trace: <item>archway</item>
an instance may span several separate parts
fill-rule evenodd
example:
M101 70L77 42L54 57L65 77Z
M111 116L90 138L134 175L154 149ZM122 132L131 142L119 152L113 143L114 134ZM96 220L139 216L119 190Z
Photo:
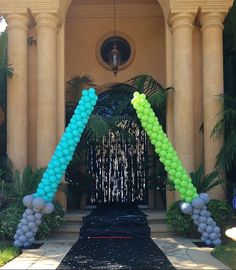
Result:
M133 203L148 207L154 198L152 196L154 192L158 200L157 209L165 209L165 203L166 199L165 194L166 189L165 184L166 174L164 169L155 153L150 141L147 137L140 123L130 102L137 87L127 84L112 84L104 88L109 90L106 90L99 95L97 104L80 142L76 148L74 157L68 168L66 175L66 180L68 183L68 210L72 209L85 208L84 201L86 197L87 205L115 203ZM165 129L165 112L160 108L156 108L156 113L162 121L162 124ZM68 124L75 108L67 105L67 124ZM151 92L152 94L156 93L159 84L156 81L156 90ZM141 79L145 75L137 77Z
M117 33L123 38L128 41L131 46L132 61L125 68L118 72L116 79L112 73L101 64L99 60L100 47L106 39L113 35L113 7L111 1L104 0L99 2L92 0L87 1L79 0L73 0L67 10L65 30L65 70L66 80L69 80L73 74L89 74L94 80L95 84L101 85L108 82L125 81L139 74L143 73L153 75L163 86L165 82L165 22L163 13L161 8L156 0L117 1ZM158 200L161 197L156 195L157 191L153 190L149 192L149 204L152 208L163 207ZM102 89L98 89L98 93L101 94Z

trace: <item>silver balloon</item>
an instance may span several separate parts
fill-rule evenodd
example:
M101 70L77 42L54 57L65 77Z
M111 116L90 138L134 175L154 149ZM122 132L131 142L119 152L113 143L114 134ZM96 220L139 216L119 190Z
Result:
M181 211L185 214L191 215L193 210L192 205L189 203L185 202L180 205Z
M200 223L199 226L201 229L205 230L207 226L206 223Z
M24 235L28 238L32 238L34 234L32 233L34 232L29 231Z
M33 196L31 195L26 195L23 199L23 203L27 208L31 208L32 206Z
M209 238L211 239L209 240L216 240L218 238L217 234L213 232L214 233L211 233Z
M199 215L198 214L200 213L200 209L193 209L193 214Z
M25 233L29 231L29 230L28 226L24 225L26 226L22 226L21 230Z
M203 216L207 217L205 216L207 216L207 211L203 209L203 210L200 211L200 215Z
M39 219L37 220L42 219L42 214L40 213L35 213L35 215L34 215L36 219Z
M46 201L42 198L36 197L38 198L34 198L32 202L33 209L37 210L41 210L44 209L45 205L46 205Z
M22 244L23 243L27 240L25 236L23 235L22 234L19 238L19 240Z
M28 222L25 218L23 219L22 219L20 224L25 225L29 224L28 223Z
M203 233L203 237L207 238L205 239L209 238L209 233L205 232Z
M208 244L208 246L212 245L212 241L209 239L208 238L205 242L207 246Z
M213 225L213 221L214 222L212 218L210 217L208 218L207 219L207 224L212 225Z
M25 242L23 245L23 247L27 247L31 245L30 244L29 242Z
M36 220L35 223L39 226L42 222L42 220Z
M28 209L25 210L25 212L28 216L29 215L34 213L33 210L28 208Z
M222 243L220 239L216 239L218 240L214 240L213 243L215 246L221 245L221 243Z
M15 241L14 242L14 246L17 247L21 247L21 243L17 240Z
M195 220L199 220L199 215L192 215L192 218Z
M204 201L200 198L199 197L194 199L193 198L192 205L193 207L199 209L203 208L204 206Z
M36 227L36 223L34 222L29 222L28 226L31 230L32 229Z
M209 195L206 193L203 193L199 194L199 197L203 200L205 204L209 204L208 203L210 200Z
M207 234L208 233L212 233L214 230L213 226L209 225L208 225L206 229Z
M34 215L28 215L27 220L30 222L35 221L35 219Z
M199 221L201 223L206 223L207 222L207 218L203 216L200 216Z
M47 214L51 214L54 210L54 205L50 202L48 202L42 212L42 213Z
M17 235L23 235L24 234L22 230L20 229L19 228L16 232Z

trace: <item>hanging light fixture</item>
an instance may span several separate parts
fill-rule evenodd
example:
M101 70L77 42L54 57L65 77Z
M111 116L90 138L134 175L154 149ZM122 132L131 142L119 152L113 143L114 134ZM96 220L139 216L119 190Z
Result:
M114 41L112 49L109 54L109 60L112 72L113 72L114 76L116 76L119 69L120 61L121 60L120 56L120 52L117 47L116 40L116 0L114 0Z

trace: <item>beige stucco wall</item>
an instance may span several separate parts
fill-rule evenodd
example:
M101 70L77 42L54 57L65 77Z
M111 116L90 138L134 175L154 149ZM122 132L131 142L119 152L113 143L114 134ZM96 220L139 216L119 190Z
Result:
M124 17L121 10L117 20L117 30L129 36L135 44L135 58L131 65L126 69L119 72L116 79L112 73L100 65L96 57L96 48L97 44L103 35L113 31L112 6L107 7L108 13L103 16L99 16L99 10L96 17L96 11L92 16L89 9L90 14L86 16L86 6L83 10L84 14L79 13L76 18L75 5L71 5L67 13L65 32L65 65L66 79L70 78L72 74L76 73L87 74L91 75L98 85L110 82L118 81L122 82L138 74L144 73L153 75L159 81L165 85L165 32L164 19L159 6L156 3L156 16L148 17L147 12L142 14L142 8L140 5L140 14L133 14ZM128 8L132 9L132 5ZM76 6L77 10L80 7Z

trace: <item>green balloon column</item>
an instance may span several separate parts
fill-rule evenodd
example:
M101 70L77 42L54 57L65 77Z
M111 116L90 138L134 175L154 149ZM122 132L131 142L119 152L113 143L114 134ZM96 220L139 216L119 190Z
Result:
M155 151L159 156L160 161L164 164L165 169L168 174L170 180L173 181L176 190L180 193L180 198L184 201L181 205L181 209L183 213L191 215L195 224L198 226L198 230L202 235L201 241L202 240L208 245L217 245L221 244L220 237L220 229L211 217L206 205L209 201L209 196L205 193L198 194L196 189L193 185L191 180L181 161L159 122L144 94L141 94L135 91L134 96L131 102L143 127L155 148Z
M76 146L80 140L83 131L93 110L98 98L93 87L88 90L83 90L81 98L78 105L75 110L70 122L60 140L44 174L35 194L25 196L23 199L23 203L27 208L24 212L21 220L18 225L17 230L14 236L14 245L17 247L29 247L35 240L35 236L42 221L43 215L52 213L54 209L52 201L54 197L63 175L69 163L72 159Z

